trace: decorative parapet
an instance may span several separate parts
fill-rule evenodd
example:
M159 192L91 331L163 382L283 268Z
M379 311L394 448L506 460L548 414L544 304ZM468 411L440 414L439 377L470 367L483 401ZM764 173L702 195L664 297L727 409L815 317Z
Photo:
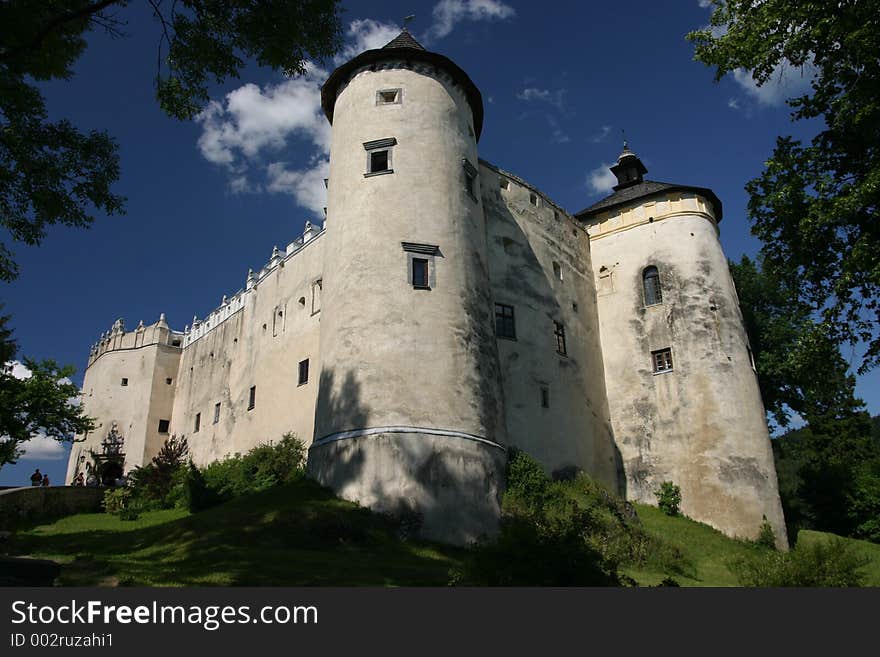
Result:
M258 271L248 270L244 288L237 291L230 298L224 295L219 306L214 309L203 320L194 315L192 324L184 328L182 346L185 347L201 338L225 321L230 317L244 308L247 297L259 286L260 282L298 253L309 243L324 233L324 228L318 224L307 221L302 236L289 243L283 251L275 246L266 265Z
M145 327L142 319L133 331L126 331L123 318L117 319L112 325L109 331L102 333L99 339L90 349L87 367L92 365L103 354L111 351L135 349L155 344L160 344L178 348L182 346L183 334L170 329L163 312L156 323Z

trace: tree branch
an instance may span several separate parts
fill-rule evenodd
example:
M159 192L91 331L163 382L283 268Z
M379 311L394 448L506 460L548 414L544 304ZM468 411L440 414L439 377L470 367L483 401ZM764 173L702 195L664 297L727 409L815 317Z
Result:
M90 17L113 4L117 4L121 0L100 0L94 4L88 5L78 10L60 15L54 18L27 43L20 46L9 51L0 53L0 61L13 59L24 52L38 48L44 39L55 30L66 23L86 17Z

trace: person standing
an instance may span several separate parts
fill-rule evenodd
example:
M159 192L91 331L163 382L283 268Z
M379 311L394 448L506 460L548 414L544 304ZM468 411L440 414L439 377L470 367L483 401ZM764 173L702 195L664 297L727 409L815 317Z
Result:
M46 487L50 486L50 483L48 475L44 475L41 482L41 486Z
M30 478L31 484L33 486L41 486L42 484L43 476L40 472L39 468L37 468Z

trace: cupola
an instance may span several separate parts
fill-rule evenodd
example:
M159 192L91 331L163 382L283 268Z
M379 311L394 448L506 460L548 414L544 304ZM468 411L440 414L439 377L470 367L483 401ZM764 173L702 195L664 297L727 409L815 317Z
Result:
M617 164L609 168L616 177L619 183L612 188L616 191L643 182L644 176L648 171L637 155L628 148L627 142L624 142L623 150L617 160Z

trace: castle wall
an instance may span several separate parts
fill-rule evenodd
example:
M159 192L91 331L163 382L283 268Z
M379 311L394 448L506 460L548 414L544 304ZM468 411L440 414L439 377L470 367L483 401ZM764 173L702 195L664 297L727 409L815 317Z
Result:
M70 455L66 480L70 483L80 471L85 472L85 463L90 461L89 450L102 453L102 443L115 421L118 432L124 437L125 471L148 462L168 435L159 433L159 419L170 420L180 348L169 344L179 338L161 322L154 325L126 333L120 328L102 340L92 351L84 377L82 403L85 413L96 420L97 429L83 436L77 436ZM172 384L165 383L169 377Z
M516 339L499 337L497 341L503 376L505 407L509 442L538 459L549 472L579 469L590 473L617 490L619 459L614 445L606 393L589 240L585 230L566 213L519 178L483 163L481 170L483 202L486 213L491 277L494 301L514 308ZM566 355L558 354L554 322L560 322L564 327Z
M465 190L466 160L474 169L479 165L471 109L462 91L442 72L424 64L388 61L356 72L336 97L331 151L325 255L324 308L320 324L323 364L316 416L316 443L310 453L310 471L348 498L375 501L373 508L395 512L416 505L425 519L425 534L465 542L491 530L499 515L498 496L503 475L496 470L506 441L484 223L477 179L473 197ZM427 289L416 289L410 281L410 255L403 243L413 243L429 250L431 281ZM392 138L391 173L366 175L367 143ZM471 516L483 519L471 526L460 512L459 523L448 524L456 509L473 502L467 490L484 488L488 471L497 475ZM431 469L444 489L424 500L406 494L426 480L426 467ZM412 443L433 445L431 461L395 459L388 455L408 451ZM401 89L401 103L377 105L378 90ZM355 439L362 446L356 451L349 446Z
M247 287L190 330L181 359L171 429L172 433L186 437L194 463L201 466L236 453L244 453L256 445L279 440L286 432L293 432L308 445L312 440L315 399L320 362L319 343L320 295L319 283L323 264L323 238L319 234L303 245L294 243L284 252L276 254L266 268L250 278ZM299 384L299 363L307 358L310 363L307 383ZM254 406L249 408L251 387L255 387ZM216 404L220 404L217 423L214 419ZM195 426L197 413L200 417L198 432Z
M711 205L696 194L672 193L660 198L643 199L599 215L590 225L606 383L616 440L624 461L627 497L652 504L660 483L669 479L682 488L682 511L689 516L712 525L732 536L755 537L765 516L771 523L781 544L785 543L785 531L766 421L737 298L719 240ZM662 289L662 303L646 306L643 284L644 267L658 267ZM671 347L672 370L655 373L651 352Z

